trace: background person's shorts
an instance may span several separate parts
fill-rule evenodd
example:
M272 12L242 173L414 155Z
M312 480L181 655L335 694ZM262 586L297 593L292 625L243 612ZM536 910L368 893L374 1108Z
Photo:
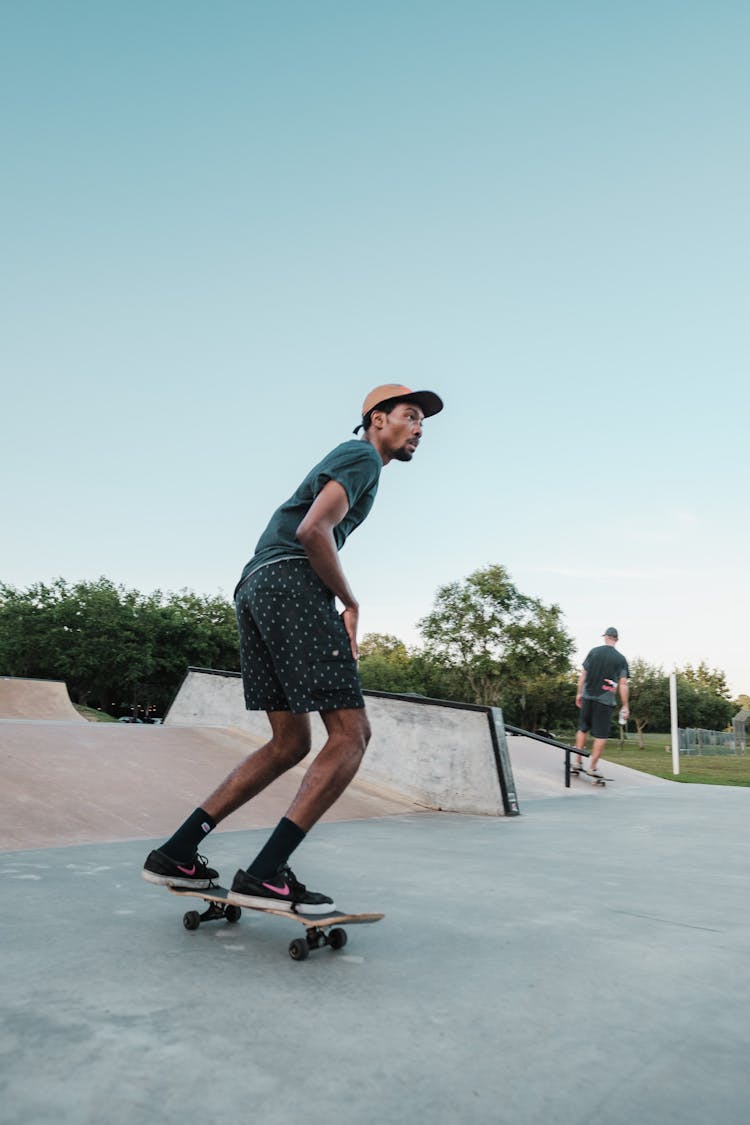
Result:
M595 700L591 700L583 697L579 714L578 731L590 732L595 739L606 739L610 736L613 707Z
M247 710L282 711L301 713L364 708L357 667L343 622L336 610L334 595L317 576L306 559L293 559L267 564L250 575L238 588L235 599L240 641L241 664L245 703Z

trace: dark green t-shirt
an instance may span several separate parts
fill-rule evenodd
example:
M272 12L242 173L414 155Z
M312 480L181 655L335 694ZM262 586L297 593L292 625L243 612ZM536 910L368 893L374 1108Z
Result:
M351 439L340 444L318 463L307 475L290 498L277 509L257 543L254 554L243 570L240 581L265 564L281 560L307 557L303 547L296 537L297 529L318 495L328 481L335 480L345 489L349 504L348 512L333 531L337 549L341 549L348 536L362 523L370 511L377 491L380 473L383 466L380 456L370 443L359 439Z
M629 676L628 664L624 656L613 646L605 644L594 648L589 652L583 664L586 675L582 696L614 707L617 699L617 687L620 679Z

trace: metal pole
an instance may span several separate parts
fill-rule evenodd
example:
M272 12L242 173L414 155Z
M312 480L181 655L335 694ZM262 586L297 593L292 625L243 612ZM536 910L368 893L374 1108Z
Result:
M677 706L676 672L672 672L669 677L670 710L671 720L672 758L673 773L676 777L680 772L679 747L678 713Z

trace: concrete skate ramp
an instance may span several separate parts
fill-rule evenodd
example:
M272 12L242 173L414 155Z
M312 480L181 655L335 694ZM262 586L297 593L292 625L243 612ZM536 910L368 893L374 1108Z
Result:
M41 680L11 677L0 677L0 719L20 719L61 720L80 723L87 722L74 707L69 697L66 684L61 681Z
M188 728L109 723L0 720L0 811L4 851L53 846L134 839L166 838L246 755L259 746L262 740L239 730ZM288 772L218 827L218 832L274 826L284 814L304 775L303 765ZM389 816L422 811L412 803L357 779L324 817L324 821Z
M516 815L515 792L509 800L512 779L501 773L497 735L490 709L427 699L365 692L373 735L357 777L362 781L387 788L405 799L435 810L478 815ZM165 725L233 726L265 740L271 735L266 713L245 710L241 678L237 673L190 668L165 719ZM318 715L312 715L313 751L317 753L326 739L326 730Z
M599 798L605 791L600 787L595 787L588 778L572 778L570 788L564 788L565 752L529 738L509 735L507 740L517 792L522 809L525 801L565 796L572 798ZM673 786L673 782L609 762L602 758L597 771L613 781L607 792L622 792L627 789L669 787Z

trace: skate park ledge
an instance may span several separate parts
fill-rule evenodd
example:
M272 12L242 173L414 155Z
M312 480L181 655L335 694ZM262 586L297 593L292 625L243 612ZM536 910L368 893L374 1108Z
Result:
M516 816L519 810L501 712L494 708L430 699L426 697L364 691L374 732L358 776L370 785L395 793L427 808L456 813L501 816ZM246 711L241 676L236 672L190 667L165 718L164 725L236 727L266 740L271 732L265 712ZM317 714L312 715L313 753L321 750L327 731Z

